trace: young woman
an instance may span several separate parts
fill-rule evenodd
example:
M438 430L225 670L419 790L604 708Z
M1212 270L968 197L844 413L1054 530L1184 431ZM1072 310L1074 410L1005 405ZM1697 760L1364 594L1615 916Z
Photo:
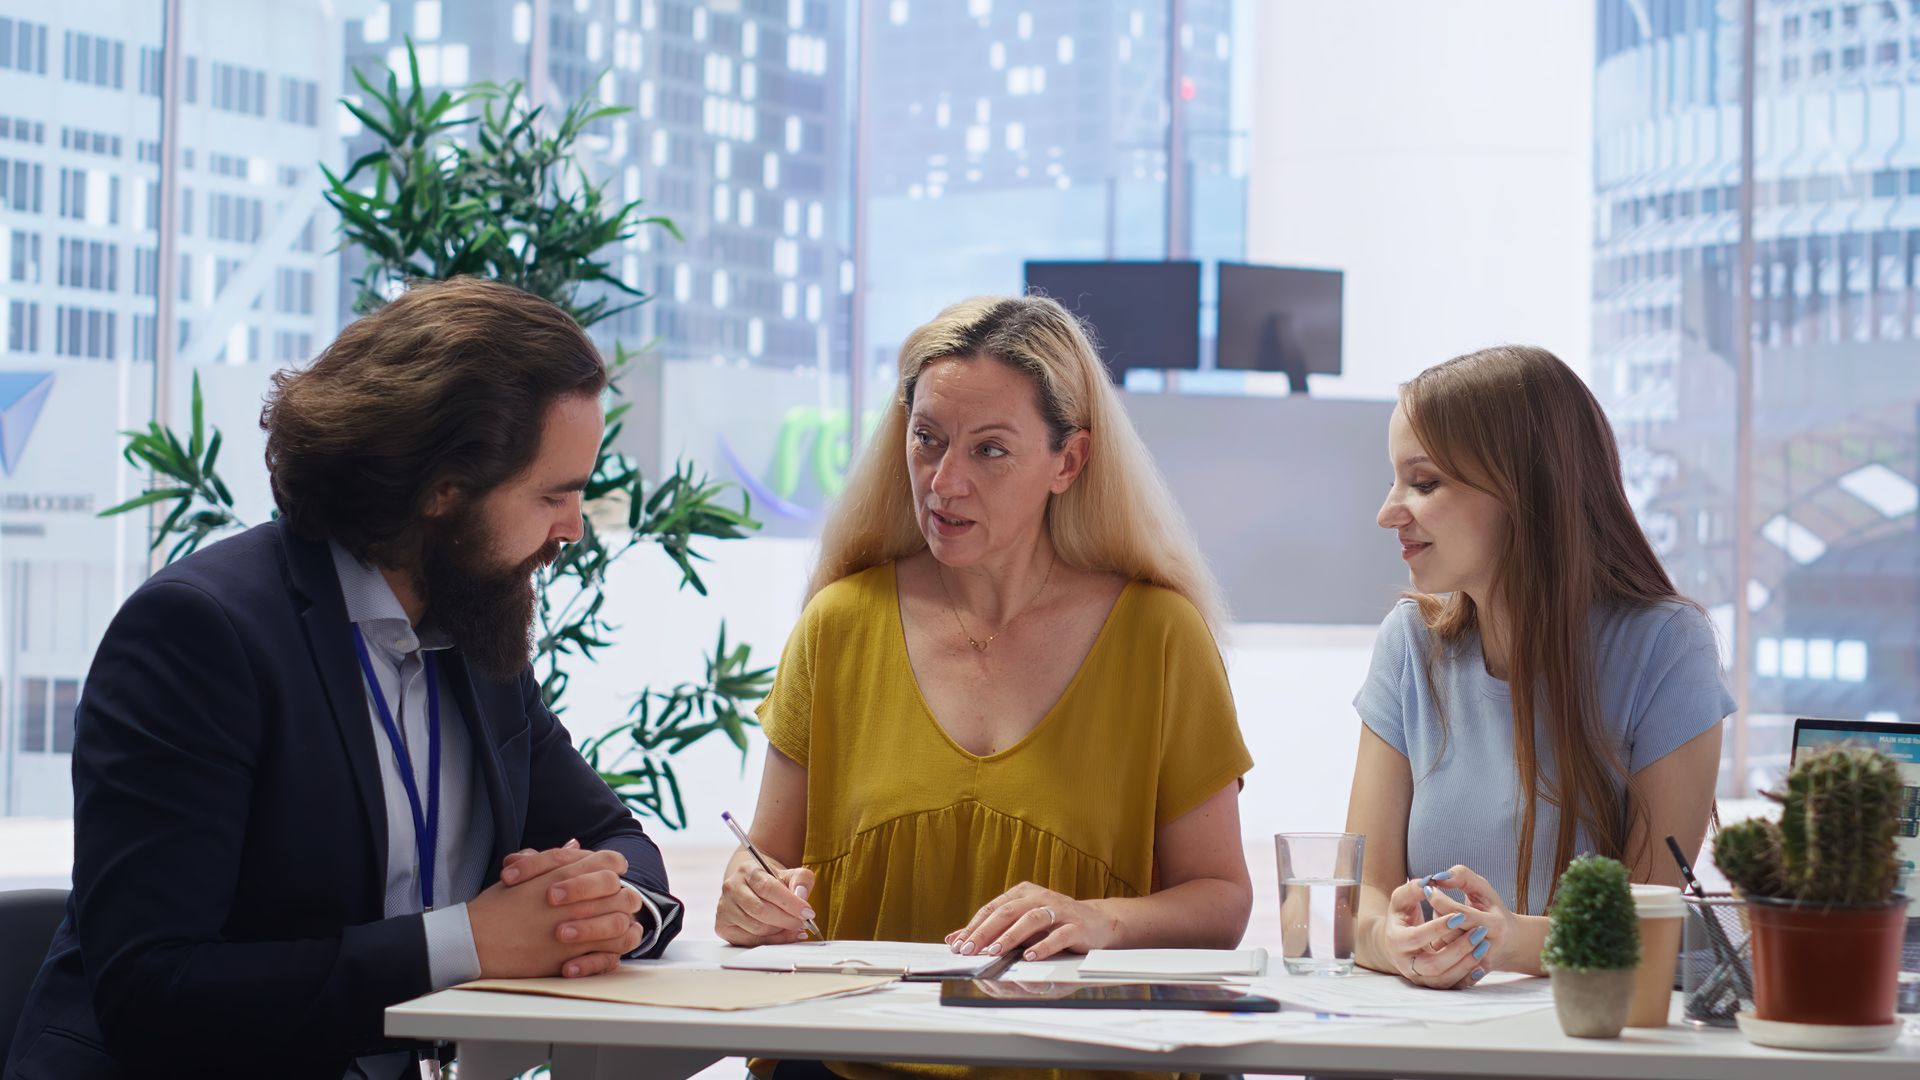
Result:
M1633 516L1622 487L1618 452L1604 413L1580 379L1551 353L1532 347L1498 347L1463 356L1427 370L1405 385L1387 435L1393 481L1377 522L1397 535L1414 590L1385 618L1356 708L1363 723L1347 828L1368 835L1355 958L1364 966L1435 987L1468 987L1496 969L1537 974L1553 884L1573 856L1592 850L1626 861L1636 882L1680 882L1663 840L1673 834L1692 858L1708 826L1720 747L1720 722L1735 706L1722 681L1714 631L1701 609L1679 596Z

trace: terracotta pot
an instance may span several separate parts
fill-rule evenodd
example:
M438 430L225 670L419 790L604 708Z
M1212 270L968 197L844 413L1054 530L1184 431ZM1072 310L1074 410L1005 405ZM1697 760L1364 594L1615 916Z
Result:
M1634 993L1637 969L1601 970L1550 969L1551 985L1556 1010L1563 1032L1569 1036L1583 1038L1617 1038L1625 1025Z
M1749 898L1748 913L1751 928L1756 1014L1761 1020L1823 1025L1866 1026L1893 1023L1907 906L1904 896L1883 904L1823 906L1764 898Z

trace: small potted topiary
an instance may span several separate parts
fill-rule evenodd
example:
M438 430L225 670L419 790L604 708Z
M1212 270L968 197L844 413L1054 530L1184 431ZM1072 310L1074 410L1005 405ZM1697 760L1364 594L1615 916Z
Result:
M1637 913L1626 868L1619 861L1588 853L1574 859L1561 876L1550 913L1549 927L1542 953L1543 965L1550 975L1554 1001L1562 1030L1571 1037L1612 1038L1619 1036L1628 1016L1640 954Z
M1839 745L1807 755L1788 775L1784 793L1765 793L1783 806L1779 823L1755 818L1727 827L1715 838L1715 863L1748 902L1755 989L1755 1014L1738 1018L1750 1041L1780 1046L1867 1050L1890 1042L1900 1032L1894 1016L1907 904L1895 891L1899 870L1895 837L1906 792L1897 764L1883 754L1859 745Z

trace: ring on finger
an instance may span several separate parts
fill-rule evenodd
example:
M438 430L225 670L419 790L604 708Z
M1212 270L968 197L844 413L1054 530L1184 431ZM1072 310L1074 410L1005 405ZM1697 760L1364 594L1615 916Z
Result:
M1410 958L1410 969L1413 975L1420 976L1417 964L1418 958L1417 954Z
M1041 910L1047 914L1048 918L1048 926L1053 926L1058 919L1053 909L1049 906L1042 906Z

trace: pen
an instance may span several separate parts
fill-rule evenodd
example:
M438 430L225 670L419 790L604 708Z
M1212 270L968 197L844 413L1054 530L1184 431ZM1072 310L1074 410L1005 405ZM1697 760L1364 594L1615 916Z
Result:
M1733 992L1736 998L1734 1006L1737 1010L1739 999L1752 997L1752 988L1737 948L1726 934L1712 909L1703 904L1697 913L1707 932L1709 944L1716 957L1716 968L1709 975L1705 985L1723 993L1715 984L1723 982L1726 976L1731 976L1737 985L1724 988ZM1691 892L1700 900L1707 901L1708 894L1696 877L1675 836L1667 835L1665 842Z
M776 876L775 871L728 812L723 811L721 817L746 850L769 875ZM805 920L806 929L817 939L824 942L826 938L815 921L810 918Z
M1675 837L1669 834L1666 838L1666 843L1676 862L1686 884L1697 898L1706 899L1708 895L1696 878L1691 867Z

